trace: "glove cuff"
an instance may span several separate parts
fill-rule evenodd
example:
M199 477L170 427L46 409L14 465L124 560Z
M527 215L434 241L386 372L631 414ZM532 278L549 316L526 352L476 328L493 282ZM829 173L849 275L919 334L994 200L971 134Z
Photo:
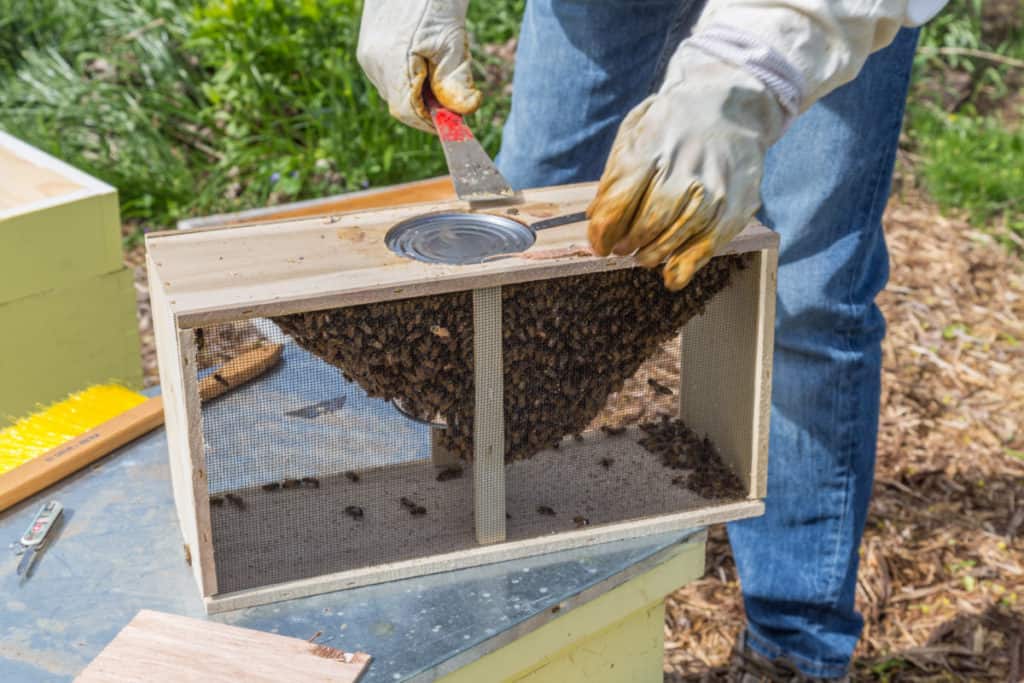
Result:
M782 55L755 36L728 26L712 24L684 41L684 45L695 48L708 55L742 69L762 83L775 97L785 113L784 130L799 113L806 96L806 84L802 73Z

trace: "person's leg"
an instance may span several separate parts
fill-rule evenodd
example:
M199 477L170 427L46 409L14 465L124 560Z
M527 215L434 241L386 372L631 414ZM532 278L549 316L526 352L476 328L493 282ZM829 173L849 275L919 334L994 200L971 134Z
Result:
M595 2L591 0L528 0L516 56L511 113L504 128L501 150L496 161L500 170L516 189L599 179L619 123L632 108L653 91L672 48L696 18L704 0L617 0L613 2Z
M765 516L728 525L748 616L747 645L769 658L785 657L810 676L837 676L845 672L863 626L854 604L858 555L873 479L880 393L881 347L885 323L873 300L888 278L888 259L881 222L888 195L917 34L905 29L888 48L871 57L859 77L810 108L769 152L763 181L761 221L781 234L767 501Z

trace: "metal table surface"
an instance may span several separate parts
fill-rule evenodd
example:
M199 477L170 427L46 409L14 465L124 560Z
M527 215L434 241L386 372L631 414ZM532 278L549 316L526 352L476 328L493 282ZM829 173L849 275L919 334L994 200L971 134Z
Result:
M43 501L58 498L65 506L65 521L26 581L14 575L18 558L11 551L0 560L0 681L71 680L142 607L201 618L205 616L199 594L186 564L172 498L164 431L160 429L31 499L0 514L0 539L17 540ZM217 621L307 639L320 632L317 642L351 651L365 651L375 658L363 681L429 680L456 669L552 620L554 605L562 613L588 601L667 559L683 541L702 542L704 530L671 533L317 596L235 611L210 617Z

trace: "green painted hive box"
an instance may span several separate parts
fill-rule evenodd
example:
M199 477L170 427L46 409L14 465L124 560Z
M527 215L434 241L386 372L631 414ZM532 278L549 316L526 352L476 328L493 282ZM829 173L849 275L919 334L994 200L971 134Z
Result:
M48 404L95 383L118 382L135 388L142 384L132 271L123 266L117 190L0 131L0 264L0 397L0 427L33 411L39 404Z

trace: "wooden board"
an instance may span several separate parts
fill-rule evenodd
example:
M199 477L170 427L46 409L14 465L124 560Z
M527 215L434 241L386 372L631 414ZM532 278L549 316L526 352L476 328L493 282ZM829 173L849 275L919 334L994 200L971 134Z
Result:
M500 286L473 290L474 359L474 384L475 398L473 451L474 455L474 514L477 543L482 544L496 543L506 540L506 527L504 457L505 452L503 395L504 381L502 345L502 303Z
M149 262L149 281L155 343L161 361L159 366L173 495L184 542L192 558L191 567L201 594L207 595L216 591L216 578L213 564L212 541L209 529L209 508L206 490L195 485L196 470L201 471L205 483L205 468L203 464L201 417L195 369L194 331L178 331L162 287L153 276L152 263ZM198 467L193 459L200 459Z
M11 150L0 147L0 168L3 172L3 183L0 183L0 210L9 210L31 204L43 199L70 195L83 189L82 185L70 179L56 169L47 167Z
M449 175L422 180L353 192L322 198L184 220L177 223L180 230L243 225L268 222L277 222L297 218L322 217L334 214L409 204L455 199L454 189Z
M81 683L115 683L195 681L205 683L218 683L298 681L320 681L338 683L353 683L359 680L372 659L364 653L350 653L298 639L217 623L147 610L142 610L86 668L75 680Z
M384 244L384 235L395 223L410 217L439 210L469 210L467 202L445 201L268 224L157 233L147 237L149 253L180 326L190 327L260 316L276 315L573 275L635 266L632 257L602 258L578 255L587 248L586 221L539 232L537 242L522 256L463 266L427 264L394 255ZM512 209L492 210L528 223L584 210L594 195L596 184L588 183L526 191L523 202ZM777 247L778 236L760 225L751 225L726 248L728 254Z

